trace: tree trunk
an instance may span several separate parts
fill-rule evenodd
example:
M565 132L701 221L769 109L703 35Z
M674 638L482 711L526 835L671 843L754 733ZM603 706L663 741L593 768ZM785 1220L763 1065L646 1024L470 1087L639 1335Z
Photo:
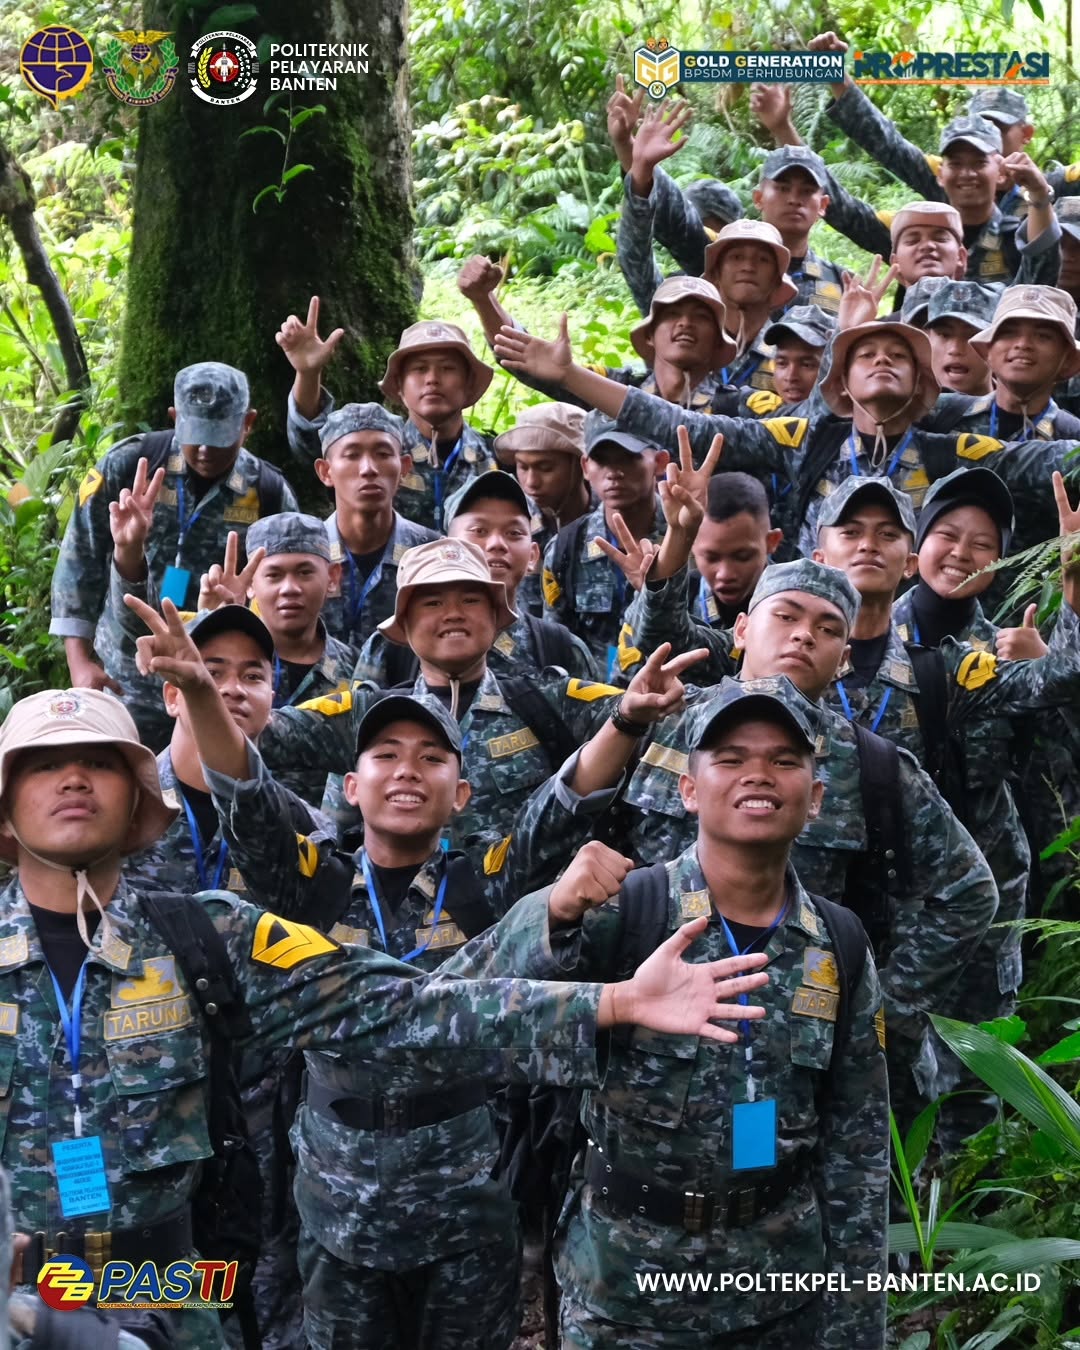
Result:
M281 179L285 150L279 137L267 132L239 138L248 127L265 124L287 132L290 94L277 94L275 107L263 112L271 93L269 53L264 54L256 93L238 106L212 106L193 95L186 71L190 47L206 28L187 20L173 35L182 71L169 97L142 112L134 196L134 219L120 385L129 422L166 426L175 371L198 360L220 360L246 371L259 417L249 447L289 470L284 431L286 399L293 372L273 337L291 311L303 317L311 294L322 296L321 333L342 325L348 334L335 355L329 378L339 401L376 399L386 356L414 315L420 286L413 253L405 56L405 0L306 0L303 26L306 42L367 42L370 72L338 75L336 90L293 92L292 111L322 103L327 112L310 118L292 135L287 163L315 166L288 183L282 202L267 194L253 212L256 195ZM259 0L259 19L241 26L248 37L296 33L296 0ZM292 474L299 488L306 488L293 463Z

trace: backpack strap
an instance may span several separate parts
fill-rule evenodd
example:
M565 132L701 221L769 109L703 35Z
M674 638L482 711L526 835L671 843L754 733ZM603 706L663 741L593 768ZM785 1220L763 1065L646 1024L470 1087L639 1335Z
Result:
M557 666L569 671L572 667L577 653L572 643L570 631L562 624L554 620L538 618L526 612L523 616L530 635L530 644L537 655L539 667Z
M399 692L411 692L420 670L419 659L410 647L387 640L385 644L385 680L387 688Z
M277 467L258 457L258 473L256 487L260 505L260 516L278 515L283 510L285 477Z
M655 951L665 938L667 926L669 885L666 864L660 862L650 866L636 868L628 874L619 892L619 909L622 922L622 935L619 952L620 978L627 977Z
M814 895L811 899L824 921L835 954L840 990L839 1012L835 1029L829 1075L841 1061L850 1035L854 994L865 968L869 940L867 933L857 915L850 909Z
M861 795L868 840L867 854L858 857L848 869L843 904L857 915L868 935L876 958L883 963L888 957L890 930L890 893L901 891L908 883L909 864L900 787L900 762L898 748L890 741L877 735L858 723L852 723L859 757Z
M937 787L962 821L965 815L965 781L963 745L959 738L951 734L949 722L948 677L941 649L909 642L904 644L912 664L918 688L915 704L925 752L924 766Z
M525 675L501 676L498 681L500 690L513 711L535 734L547 755L554 771L579 747L580 742L530 677Z
M140 443L140 454L148 460L148 478L152 476L157 469L166 465L176 436L172 429L165 431L159 431L144 433Z
M551 569L557 578L561 577L565 583L564 589L568 591L573 590L576 555L589 518L587 514L578 518L558 531L555 535Z

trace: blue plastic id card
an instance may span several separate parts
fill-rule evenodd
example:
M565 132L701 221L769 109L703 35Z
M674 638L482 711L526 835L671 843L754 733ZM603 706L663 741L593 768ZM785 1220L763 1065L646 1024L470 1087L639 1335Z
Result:
M618 649L617 645L609 645L607 649L607 665L606 678L610 682L619 671Z
M191 580L191 574L189 570L171 565L166 567L165 573L160 589L160 598L171 600L178 609L184 609Z
M777 1117L775 1098L735 1104L733 1108L732 1143L732 1171L739 1171L772 1167L776 1167Z
M112 1208L100 1136L70 1139L53 1143L52 1149L62 1215L66 1220L86 1215L108 1212Z

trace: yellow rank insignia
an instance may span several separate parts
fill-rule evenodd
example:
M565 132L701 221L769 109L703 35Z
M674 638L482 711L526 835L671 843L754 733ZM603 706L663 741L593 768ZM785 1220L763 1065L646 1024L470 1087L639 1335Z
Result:
M805 436L809 423L807 418L789 417L764 419L760 424L767 429L773 438L780 446L795 449L799 448Z
M808 948L805 954L803 983L839 993L840 989L837 966L833 954L820 949Z
M80 508L99 491L104 481L103 476L97 468L91 468L84 477L79 487L78 496L78 501Z
M319 856L317 847L309 837L296 832L298 848L299 870L303 877L309 879L315 876L318 866Z
M586 702L591 702L602 697L621 694L625 691L608 684L572 678L568 682L565 692L567 697Z
M976 690L996 678L997 656L986 651L971 651L962 660L956 676L957 682L963 689L971 691Z
M1001 441L991 437L972 433L964 433L957 438L957 455L968 460L978 461L993 453L1000 452L1003 447Z
M712 914L712 903L708 890L698 890L690 892L683 892L680 898L680 916L686 919L693 919Z
M561 588L553 573L545 567L542 572L542 589L544 601L549 608L555 606L561 595Z
M886 1036L885 1015L883 1006L874 1014L874 1023L875 1029L880 1046L884 1050L886 1047Z
M624 672L632 665L642 660L642 652L633 643L633 631L630 624L624 623L621 628L618 641L617 653L620 670Z
M253 486L235 500L233 504L222 512L223 521L232 523L251 524L259 518L260 503L257 488Z
M483 865L484 874L489 876L498 874L504 866L512 841L512 835L508 835L498 843L491 845L484 856Z
M170 955L143 959L143 976L133 977L115 983L111 997L111 1006L115 1008L132 1004L152 1002L178 996L181 992L176 980L175 958Z
M17 1035L19 1008L17 1004L0 1003L0 1034L12 1036Z
M839 993L823 989L801 986L796 989L791 1006L794 1014L835 1022L837 1018L839 1003Z
M746 407L757 417L762 417L773 412L782 405L782 399L772 391L764 390L757 390L746 398Z
M305 961L336 950L338 945L313 928L281 917L270 912L262 914L256 926L251 956L252 961L279 969L288 970Z

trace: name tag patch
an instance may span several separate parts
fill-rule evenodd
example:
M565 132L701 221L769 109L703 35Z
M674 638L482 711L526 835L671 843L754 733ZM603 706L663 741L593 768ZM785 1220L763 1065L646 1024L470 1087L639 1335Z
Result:
M523 728L517 731L490 739L487 743L489 755L492 759L509 756L535 747L539 745L539 740L530 728Z
M455 922L442 922L433 929L429 927L414 930L415 940L418 946L428 945L429 949L437 949L461 945L467 940L464 934Z
M833 1022L837 1020L839 994L825 990L800 986L795 992L792 1002L792 1013L812 1017Z
M104 1038L109 1041L139 1037L180 1028L191 1024L193 1020L191 1005L185 996L136 1006L110 1010L105 1013Z

